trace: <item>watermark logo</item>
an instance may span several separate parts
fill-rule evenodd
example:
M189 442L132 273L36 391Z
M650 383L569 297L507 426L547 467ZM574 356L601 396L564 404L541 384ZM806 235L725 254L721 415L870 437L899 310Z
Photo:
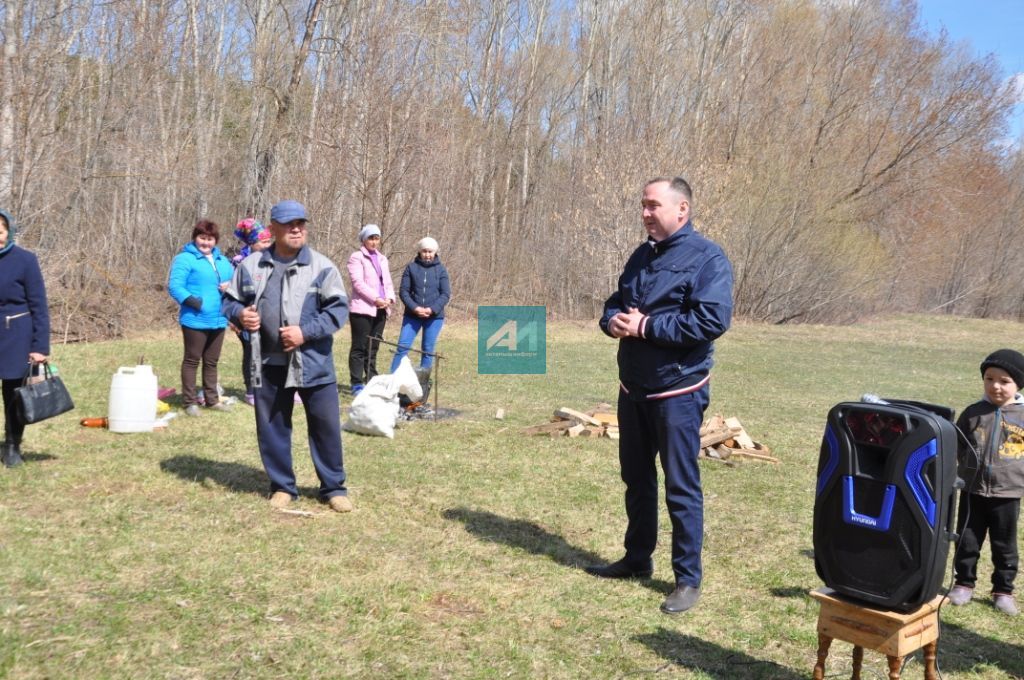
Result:
M480 306L478 310L478 372L482 374L546 374L546 309L542 306Z

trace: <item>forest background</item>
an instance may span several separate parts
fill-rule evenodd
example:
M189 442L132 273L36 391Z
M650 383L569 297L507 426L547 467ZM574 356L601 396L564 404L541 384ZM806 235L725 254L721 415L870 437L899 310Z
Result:
M76 341L120 336L168 317L175 307L164 292L167 266L201 215L218 221L229 251L233 224L248 214L264 219L275 200L295 197L312 212L311 243L338 262L354 249L362 223L379 223L396 275L424 234L438 238L454 284L453 315L473 316L477 304L541 304L556 318L593 318L612 289L625 257L643 240L638 205L641 184L653 174L682 174L695 186L695 225L725 247L736 269L736 313L751 321L844 323L881 312L910 311L1024 319L1024 183L1024 151L1004 138L1016 94L996 63L923 28L915 2L840 0L255 0L7 0L1 5L3 42L0 100L0 202L19 222L18 242L41 254L57 339Z

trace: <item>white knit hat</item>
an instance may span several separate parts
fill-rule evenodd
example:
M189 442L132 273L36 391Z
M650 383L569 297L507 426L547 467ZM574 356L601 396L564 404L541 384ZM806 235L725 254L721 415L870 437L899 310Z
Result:
M378 225L374 224L367 224L359 231L359 236L360 244L372 236L381 236L381 231Z
M438 243L434 238L428 236L421 239L417 244L417 251L423 250L425 249L437 252L439 248Z

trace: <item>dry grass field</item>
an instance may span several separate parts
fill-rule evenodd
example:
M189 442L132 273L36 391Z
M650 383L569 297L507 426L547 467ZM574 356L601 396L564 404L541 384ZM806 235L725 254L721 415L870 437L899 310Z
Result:
M26 466L0 472L0 678L648 678L796 680L809 677L815 658L817 605L805 593L820 584L813 567L811 530L815 469L825 414L833 404L870 392L961 407L980 396L979 362L988 352L1024 337L1021 324L918 315L841 327L737 325L719 344L710 411L738 417L752 436L770 447L781 463L702 464L706 501L705 584L699 608L677 618L657 610L672 581L665 539L656 551L653 580L609 583L588 577L581 565L620 556L624 514L613 440L524 437L519 430L543 421L560 405L582 410L616 397L615 344L589 323L548 323L548 374L500 377L476 373L476 326L454 323L441 335L442 366L438 386L441 405L460 412L454 419L404 424L393 439L343 435L354 513L337 516L315 501L316 480L302 436L294 452L306 516L275 513L268 507L251 411L242 403L231 413L176 418L163 433L122 435L78 426L78 418L105 414L111 375L143 354L165 385L176 386L181 342L176 328L131 341L56 347L53 355L78 405L74 412L27 430ZM997 614L985 594L967 608L943 607L939 659L943 678L989 680L1024 677L1024 621ZM228 393L240 396L239 344L229 337L220 373ZM835 643L828 677L849 677L849 645ZM868 652L864 677L885 678L885 658ZM348 329L338 335L336 362L345 366ZM910 659L904 677L921 677L920 658Z

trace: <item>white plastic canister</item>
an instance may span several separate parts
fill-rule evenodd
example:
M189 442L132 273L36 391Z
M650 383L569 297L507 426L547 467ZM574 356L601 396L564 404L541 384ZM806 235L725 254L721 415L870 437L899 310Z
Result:
M120 367L112 380L108 404L108 431L121 433L142 432L152 432L156 418L158 383L150 365L139 365L132 367Z

